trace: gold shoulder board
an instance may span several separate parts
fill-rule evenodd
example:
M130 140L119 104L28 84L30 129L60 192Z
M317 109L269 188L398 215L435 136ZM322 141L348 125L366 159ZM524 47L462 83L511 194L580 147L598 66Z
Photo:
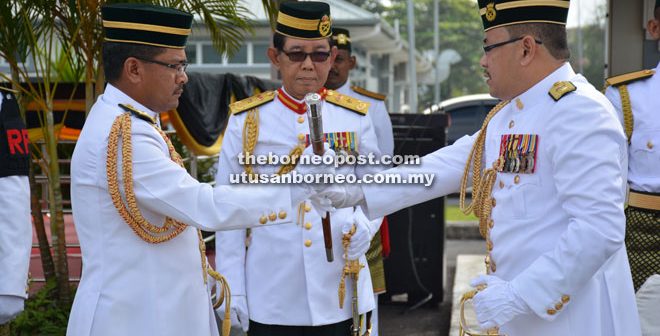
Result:
M241 113L249 110L264 104L273 100L275 96L275 91L266 91L256 95L230 104L230 112L232 115Z
M0 87L0 91L6 91L14 94L18 94L18 91L13 89L1 86Z
M128 104L118 104L119 106L127 112L129 112L136 117L143 120L148 122L154 125L156 124L156 120L146 113L139 110Z
M618 86L630 83L639 80L648 78L654 75L655 71L648 69L647 70L643 70L629 73L611 77L606 80L606 87L611 86Z
M328 90L327 92L326 101L335 105L337 105L362 115L366 115L369 107L370 103L360 100L356 98L341 94L333 90Z
M548 93L555 101L559 101L561 98L567 94L576 90L576 87L572 82L568 81L559 81L555 83L554 83L552 87Z
M386 95L381 94L367 90L361 87L356 86L352 86L351 89L355 92L362 95L378 100L383 101L386 99Z

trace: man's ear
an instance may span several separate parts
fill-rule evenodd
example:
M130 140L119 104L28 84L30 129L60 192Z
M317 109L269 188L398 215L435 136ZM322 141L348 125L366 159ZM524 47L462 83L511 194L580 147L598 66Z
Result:
M331 64L334 64L336 58L338 54L338 50L336 46L332 46L330 52L330 60L329 60Z
M142 81L142 76L144 75L145 69L141 63L136 58L132 57L128 57L124 63L123 70L125 78L131 83L138 83Z
M357 65L357 61L356 56L352 55L351 55L348 60L350 65L349 64L349 69L354 69Z
M521 42L522 42L523 52L523 56L521 60L521 65L529 65L534 58L538 51L539 45L535 41L534 37L528 35L523 38Z
M267 55L273 65L279 70L280 68L280 62L278 58L279 52L276 48L270 47L267 50Z
M652 19L647 22L647 30L649 34L655 40L656 40L660 39L660 20L656 19Z

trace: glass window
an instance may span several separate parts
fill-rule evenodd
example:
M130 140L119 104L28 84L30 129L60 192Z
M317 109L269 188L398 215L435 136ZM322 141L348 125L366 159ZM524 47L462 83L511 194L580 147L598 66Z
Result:
M196 44L192 44L187 46L186 46L185 50L187 59L189 64L195 64L196 62L197 48Z
M222 57L213 46L214 45L208 44L206 44L202 46L202 63L209 64L219 64L223 63L222 61Z
M247 64L247 45L243 45L234 55L233 57L229 57L228 59L228 63L233 64Z
M253 63L256 64L267 64L271 63L267 55L267 50L270 44L266 43L254 43L253 46Z

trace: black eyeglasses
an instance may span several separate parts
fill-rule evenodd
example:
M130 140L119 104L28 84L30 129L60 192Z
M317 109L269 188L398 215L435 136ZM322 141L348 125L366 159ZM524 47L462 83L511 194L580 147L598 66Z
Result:
M492 50L499 47L518 41L524 38L526 36L521 36L519 37L513 38L509 40L502 42L489 45L483 47L484 52L487 53ZM542 42L536 39L533 40L538 44L542 44Z
M171 69L173 69L179 74L181 74L185 72L187 67L189 64L184 62L185 63L178 63L170 64L163 62L155 60L147 59L135 56L133 56L133 57L142 61L143 61L156 64L167 67Z
M311 58L312 62L324 62L330 57L330 52L318 51L308 53L301 51L295 51L289 52L282 50L280 51L287 56L291 62L302 62L306 60L308 56Z

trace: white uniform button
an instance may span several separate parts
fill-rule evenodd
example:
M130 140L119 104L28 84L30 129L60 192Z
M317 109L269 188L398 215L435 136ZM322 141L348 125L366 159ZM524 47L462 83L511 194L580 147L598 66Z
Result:
M508 127L511 129L512 128L515 126L515 123L512 119L509 123Z
M264 215L262 215L259 220L259 223L262 224L266 224L268 220L268 218Z
M270 221L275 221L277 218L277 214L276 216L275 212L271 212L273 213L270 213L268 217Z
M518 175L517 174L514 178L514 182L515 184L519 184L520 180L520 176Z
M301 134L298 134L298 140L301 141L301 142L305 140L305 135L303 133L299 133Z
M499 183L499 187L500 189L504 188L505 185L503 181L500 180Z
M648 141L647 144L647 148L649 149L653 149L654 145L651 141Z
M516 98L516 107L520 110L522 110L524 108L524 104L522 102L519 98Z
M303 116L299 116L297 120L297 122L301 124L304 123L304 119L305 120Z
M305 240L304 244L306 247L310 247L312 245L312 241L310 239L306 239L308 240Z
M281 219L285 219L287 215L286 211L280 211L278 215L279 218Z
M310 222L306 222L304 227L306 228L304 229L310 230L312 227L312 223Z
M304 206L304 211L307 212L311 211L311 205L310 205L306 203Z

